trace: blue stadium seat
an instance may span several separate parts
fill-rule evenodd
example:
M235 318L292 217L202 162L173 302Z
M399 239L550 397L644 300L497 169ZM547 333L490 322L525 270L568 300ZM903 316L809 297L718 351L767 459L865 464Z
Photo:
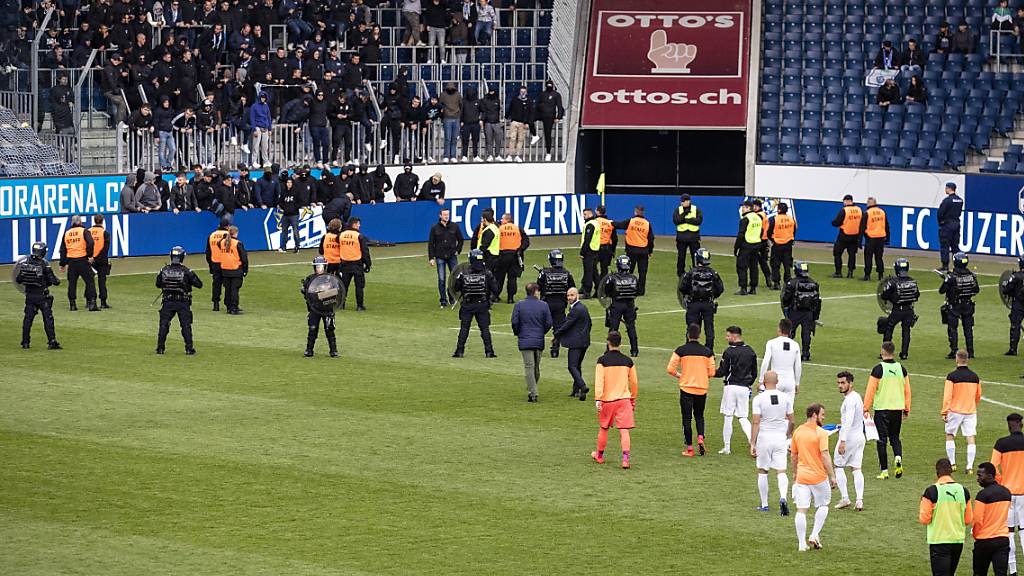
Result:
M869 157L868 165L874 167L884 167L888 166L888 158L884 155L878 154L874 154Z
M998 173L1011 174L1016 173L1018 168L1018 164L1016 160L1004 160L998 167Z
M915 156L910 159L909 167L912 169L923 170L927 167L927 162L925 158Z
M793 151L789 151L787 152L783 152L781 156L783 164L796 164L800 163L800 157L797 152Z
M992 161L985 161L983 166L980 169L981 172L998 172L998 162Z
M831 152L826 155L826 164L831 165L840 165L844 164L842 155L837 152Z

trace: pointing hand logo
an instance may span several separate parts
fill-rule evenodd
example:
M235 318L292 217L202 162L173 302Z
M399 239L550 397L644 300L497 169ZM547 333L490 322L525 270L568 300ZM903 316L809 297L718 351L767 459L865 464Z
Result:
M658 74L690 74L689 64L695 60L697 53L697 45L667 42L667 33L663 30L656 30L650 36L650 48L646 57L655 65L651 73Z

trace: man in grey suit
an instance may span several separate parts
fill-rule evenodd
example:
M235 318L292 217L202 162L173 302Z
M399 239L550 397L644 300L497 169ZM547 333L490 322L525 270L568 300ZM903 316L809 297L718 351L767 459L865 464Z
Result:
M568 370L573 380L573 387L570 397L578 397L580 401L585 401L589 390L582 376L582 365L587 349L590 345L592 324L589 312L584 303L580 301L578 289L574 287L567 290L567 300L569 307L565 320L553 333L553 346L556 341L568 349Z

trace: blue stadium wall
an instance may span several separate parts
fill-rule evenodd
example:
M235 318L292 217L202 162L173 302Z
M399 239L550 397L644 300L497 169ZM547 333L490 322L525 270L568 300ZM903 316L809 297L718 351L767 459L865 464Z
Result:
M972 253L1015 256L1024 252L1024 178L999 176L967 175L963 187L967 206L963 218L961 248ZM447 202L453 217L468 233L478 221L482 208L493 207L497 213L508 212L533 236L578 234L582 226L582 208L599 203L595 195L543 194L535 195L452 199ZM208 213L110 214L107 225L113 237L113 256L165 255L171 246L180 245L192 253L203 252L206 235L217 225L217 218ZM436 220L438 205L428 202L355 206L352 214L363 218L365 234L372 239L398 243L425 242L430 227ZM27 253L32 242L42 238L54 251L72 212L90 213L94 210L70 211L71 202L54 201L54 207L63 210L62 215L0 219L0 263L10 263ZM936 211L934 207L885 205L892 229L891 247L938 250ZM833 242L836 231L830 224L841 204L833 200L772 198L768 201L770 214L776 201L788 201L799 224L797 239L802 241ZM679 204L676 196L633 195L608 195L606 202L611 218L629 218L634 206L642 203L657 235L673 235L671 214ZM278 215L272 210L237 211L234 221L240 230L240 238L249 250L271 250L279 247ZM738 197L701 196L694 198L705 214L703 233L708 236L733 236L737 228ZM317 208L303 214L300 229L302 247L317 246L325 228ZM66 179L49 179L54 190L67 190L91 178L78 177ZM93 190L110 190L110 181L120 185L121 177L92 177ZM10 181L0 181L0 188L12 185ZM671 246L670 240L660 240L665 248Z

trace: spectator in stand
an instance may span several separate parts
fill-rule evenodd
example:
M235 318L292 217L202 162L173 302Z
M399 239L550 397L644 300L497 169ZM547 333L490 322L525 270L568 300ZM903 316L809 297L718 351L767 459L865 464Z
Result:
M189 165L191 152L190 145L196 126L196 120L192 107L186 107L184 111L174 117L172 121L172 133L175 140L178 153L178 162L179 168Z
M403 157L403 161L407 163L411 160L414 164L422 162L423 156L422 145L426 142L427 120L427 112L426 108L422 106L421 99L417 96L413 96L409 107L404 111L403 124L407 128L408 140L408 148Z
M422 20L426 27L428 35L428 44L430 48L430 56L427 61L427 65L434 62L434 46L438 46L437 59L441 64L445 64L446 31L449 23L448 11L440 0L430 0L422 12Z
M537 108L537 113L542 123L543 128L545 152L545 161L551 161L551 157L554 143L553 134L553 130L554 124L560 122L564 114L564 109L560 93L556 90L553 81L548 80L545 86L545 90L538 99Z
M237 207L245 211L255 207L256 197L256 192L255 190L256 184L254 180L250 178L250 171L248 166L243 163L239 163L237 167L239 174L236 184L236 201Z
M60 74L58 77L58 85L53 88L50 92L50 102L51 116L54 132L61 134L75 134L73 106L73 99L66 74Z
M1019 52L1024 53L1024 35L1021 33L1024 32L1024 5L1017 8L1017 14L1014 21L1014 34L1017 38Z
M936 36L934 44L934 53L948 54L952 52L953 40L953 35L949 27L949 22L943 21L940 25L940 29Z
M172 209L170 189L167 181L163 176L163 172L160 168L156 168L154 171L155 178L154 183L157 189L160 200L160 206L159 210L164 211L168 211Z
M898 69L900 62L900 57L893 47L891 41L885 39L879 52L874 59L874 68L882 70L893 70Z
M533 15L534 11L537 7L537 0L512 0L510 6L515 12L517 27L524 28L533 26L534 19Z
M496 158L501 161L501 148L503 141L503 126L501 120L501 109L500 102L496 89L490 88L481 103L481 111L483 119L485 141L486 161L491 162Z
M478 16L474 30L476 45L490 45L494 31L497 26L498 21L497 14L494 7L490 5L489 0L479 0Z
M1009 9L1007 0L999 0L997 7L994 8L991 18L991 29L1003 32L1013 31L1013 16L1011 10Z
M430 96L429 104L426 108L426 120L424 124L424 133L432 128L435 130L442 125L444 114L444 107L437 96ZM430 140L425 140L425 146L428 151L427 163L433 163L434 159L432 155L432 148L430 144Z
M385 202L385 194L393 188L391 177L386 172L384 164L379 164L371 176L372 188L372 199L371 203L381 203Z
M434 174L431 178L424 182L420 190L419 196L417 198L418 201L433 201L442 206L445 201L445 184L442 180L442 176L439 172Z
M877 102L879 106L885 108L892 104L900 104L902 101L900 91L898 86L893 78L888 78L885 82L883 86L879 88L877 96Z
M454 63L463 64L467 62L469 50L468 47L470 39L470 32L464 18L460 12L453 12L450 14L451 22L449 30L448 45L452 47L452 59Z
M281 183L279 178L280 168L276 163L269 170L265 170L256 183L256 191L255 202L261 209L265 209L278 206L278 198L280 194L280 187Z
M115 52L110 57L109 63L102 68L101 85L103 94L107 101L111 122L109 127L115 127L126 120L125 104L122 95L122 89L128 87L128 68L124 66L121 54Z
M953 35L952 50L953 53L968 54L974 51L975 40L973 34L969 29L966 21L961 21L958 25L958 31Z
M300 246L299 232L298 227L299 213L303 205L295 189L295 182L293 178L285 177L283 188L279 197L277 207L282 213L280 224L281 234L278 252L282 253L286 251L290 228L293 235L294 241L293 252L297 253ZM281 174L286 175L286 171Z
M476 25L479 18L479 10L475 0L463 0L460 9L462 20L466 25L468 34L468 45L476 45Z
M350 190L352 193L355 204L368 204L373 203L373 184L372 177L369 175L367 163L364 163L359 166L359 172L355 174L350 185Z
M409 201L415 201L419 187L419 176L413 172L413 165L406 163L403 168L403 173L397 176L394 183L394 193L398 202Z
M171 204L173 213L176 214L183 211L193 211L197 213L202 212L198 207L193 186L188 181L184 172L179 171L176 176L175 184L171 187Z
M398 164L401 147L402 121L405 114L406 102L398 91L398 87L394 83L390 83L386 94L382 97L379 104L381 111L381 149L387 147L390 139L390 150L394 158L394 163Z
M530 97L526 86L522 85L519 90L518 95L512 100L507 108L507 118L511 121L506 149L507 154L506 161L523 162L523 155L528 135L532 135L531 145L536 143L539 138L535 133L535 123L536 108L534 102Z
M479 153L479 145L482 126L483 122L482 117L481 102L477 96L477 89L471 86L467 90L462 109L461 124L462 154L461 162L471 161L468 155L469 144L472 140L473 161L484 162Z
M322 90L317 90L314 98L308 104L309 114L308 118L310 135L313 143L313 156L317 168L324 169L324 164L330 160L329 155L331 144L331 139L328 124L328 110L329 104L326 98L326 93Z
M917 75L924 67L926 60L923 50L918 47L915 38L910 38L907 42L907 50L901 55L900 64L901 70L908 70Z
M120 213L138 212L138 208L135 199L137 179L136 174L127 174L124 186L122 186L119 197L119 209Z
M272 126L271 113L268 103L268 94L261 89L258 96L258 101L250 109L249 121L252 131L252 165L267 167L270 162L269 146L270 142L270 133Z
M237 187L230 173L226 172L221 175L221 181L215 188L215 192L217 203L215 207L215 215L226 217L231 221L238 206L237 199Z
M457 146L462 114L463 100L454 83L448 83L439 99L443 109L444 148L442 159L444 163L457 161Z
M911 78L911 82L908 88L907 94L905 99L907 103L914 103L922 105L927 105L927 90L925 85L918 74Z
M352 130L351 125L352 109L344 90L338 90L330 111L330 121L332 133L332 147L331 156L336 166L340 166L344 163L348 163L352 156Z
M160 196L159 191L154 183L156 175L152 172L148 171L144 173L144 179L142 185L138 186L136 190L135 199L136 206L139 212L147 213L160 210Z
M401 9L405 26L405 32L403 38L402 44L409 46L422 46L426 45L421 41L421 30L420 17L422 9L421 0L402 0L401 5Z

